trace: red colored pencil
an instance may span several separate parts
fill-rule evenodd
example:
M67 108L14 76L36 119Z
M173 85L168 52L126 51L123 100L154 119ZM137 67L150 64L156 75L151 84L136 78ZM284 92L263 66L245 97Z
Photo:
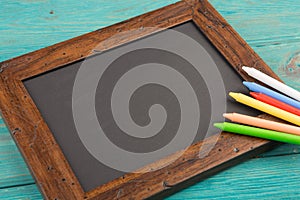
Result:
M263 102L278 108L294 114L300 116L300 109L298 109L285 103L275 99L271 97L261 93L254 92L250 92L250 95L254 97L256 99Z

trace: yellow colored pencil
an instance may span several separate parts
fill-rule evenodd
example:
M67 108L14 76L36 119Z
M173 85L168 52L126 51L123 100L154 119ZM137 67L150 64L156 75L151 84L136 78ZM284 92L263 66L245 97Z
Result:
M241 93L236 93L230 92L229 95L237 101L241 103L251 107L269 114L274 116L297 125L300 126L300 117L296 115L283 110L270 105L262 102L250 97L245 95Z

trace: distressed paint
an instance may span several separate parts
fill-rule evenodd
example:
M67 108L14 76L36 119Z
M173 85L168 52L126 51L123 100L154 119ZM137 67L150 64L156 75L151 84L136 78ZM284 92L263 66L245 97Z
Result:
M0 61L8 59L82 34L97 29L101 28L174 2L176 0L142 0L138 1L134 0L122 0L107 1L103 0L79 1L64 0L60 1L34 0L25 0L15 1L1 0L0 5ZM300 5L299 0L281 1L277 0L269 1L252 0L244 1L229 0L225 1L217 0L210 0L217 9L247 41L250 45L271 67L288 84L300 89L299 55L300 47ZM211 199L254 198L299 198L300 181L298 177L300 160L299 153L300 147L292 145L284 145L272 151L220 173L172 196L167 199L200 199L207 198ZM8 132L2 120L0 122L0 199L42 199L18 150Z

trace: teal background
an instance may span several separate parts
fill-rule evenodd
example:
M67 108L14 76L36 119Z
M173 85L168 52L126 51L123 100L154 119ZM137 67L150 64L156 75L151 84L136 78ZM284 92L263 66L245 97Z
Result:
M0 5L0 61L12 58L97 29L110 25L175 2L175 0L96 0L82 1L72 0L1 0ZM296 0L281 1L277 0L245 0L241 1L231 0L210 0L213 5L250 45L285 82L300 90L300 2ZM282 145L274 150L258 156L215 175L184 190L169 197L168 200L196 199L300 199L300 163L299 146L289 145ZM3 121L0 118L0 199L42 199L41 195Z

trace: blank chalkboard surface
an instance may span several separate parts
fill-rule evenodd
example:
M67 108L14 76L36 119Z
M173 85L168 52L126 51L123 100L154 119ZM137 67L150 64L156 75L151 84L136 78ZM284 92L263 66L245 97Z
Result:
M224 120L222 116L223 112L237 112L257 116L258 112L235 102L228 97L228 91L248 93L242 84L242 80L255 81L240 69L244 65L254 67L279 80L277 76L253 50L206 0L183 0L176 3L117 24L101 29L4 62L0 63L0 108L3 116L42 193L46 199L141 199L152 197L159 198L201 180L209 175L272 147L274 143L262 139L221 132L212 126L214 122ZM259 117L276 120L270 116L263 114Z
M162 32L127 44L104 53L99 56L92 56L89 67L100 68L103 56L109 57L116 52L118 48L128 47L131 52L120 57L105 70L111 69L111 72L104 74L103 80L98 86L96 96L96 110L100 124L103 126L109 126L106 133L109 138L116 145L129 151L142 153L152 151L161 148L169 142L177 132L180 121L180 105L176 96L169 90L158 84L147 84L138 89L143 90L139 93L136 99L131 101L128 107L133 107L131 111L135 119L140 119L140 124L147 123L148 112L147 107L157 103L165 107L168 115L163 129L156 135L146 138L140 138L131 136L118 130L113 118L107 110L111 109L109 104L106 103L104 98L109 98L110 91L114 80L119 78L128 70L144 63L160 63L175 69L184 75L193 86L196 93L199 99L199 103L201 119L199 124L198 133L194 140L195 141L203 140L207 132L211 135L218 132L216 129L209 125L211 116L211 106L218 107L218 105L213 105L211 101L208 87L200 74L196 72L193 66L178 56L169 52L156 49L143 49L142 52L137 51L139 43L147 40L147 43L157 42L162 43L169 40L163 36L159 36L166 32ZM79 180L86 191L93 189L98 186L121 176L125 173L111 168L101 163L89 153L82 143L77 133L72 114L72 92L76 75L83 61L80 61L63 67L24 81L26 88L36 104L41 113L62 149L66 157ZM221 73L226 89L226 94L230 91L243 92L247 91L242 85L242 80L239 76L223 57L210 43L195 25L193 22L188 22L172 28L175 30L185 34L192 38L201 44L211 57ZM227 112L238 112L253 115L258 114L254 110L224 98L220 102L227 105ZM195 58L203 68L210 68L214 67L203 62L206 58L201 57L202 53L196 54L192 54L192 52L186 52L192 55L197 55L200 57ZM150 65L137 72L139 76L149 76L147 69L153 67L154 64ZM223 110L219 110L217 117L212 119L213 122L222 121ZM166 77L168 82L177 82L176 77L171 75ZM151 163L138 163L136 170L146 164ZM205 78L213 79L216 77L213 76ZM199 52L204 51L200 47ZM91 79L87 75L85 79ZM180 150L175 148L174 152Z

